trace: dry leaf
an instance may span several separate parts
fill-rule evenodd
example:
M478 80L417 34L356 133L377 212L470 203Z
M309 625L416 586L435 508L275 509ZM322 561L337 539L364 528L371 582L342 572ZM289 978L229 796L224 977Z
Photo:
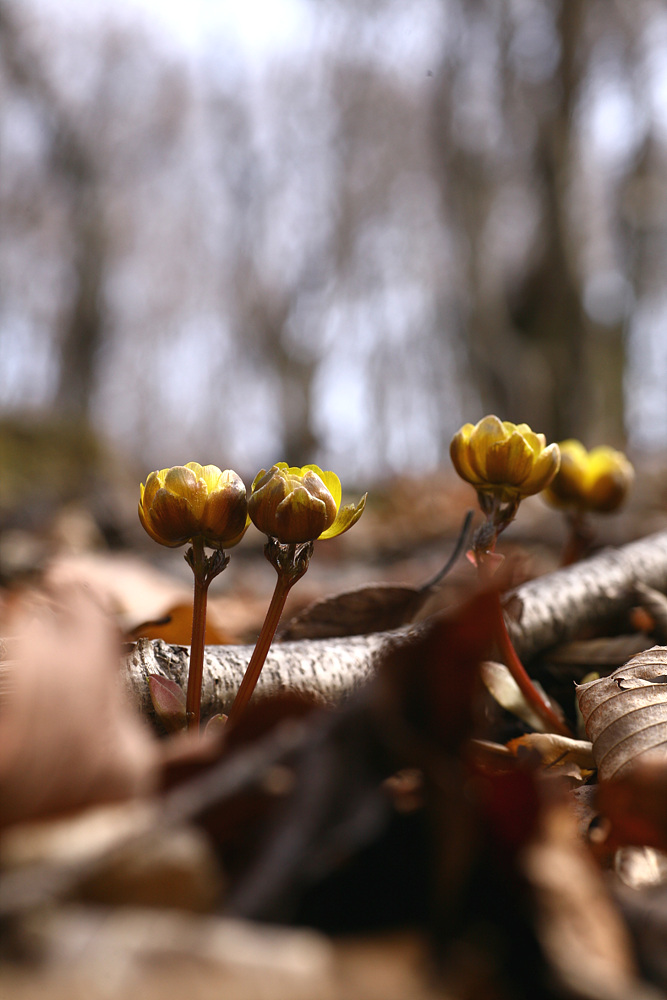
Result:
M132 628L128 634L128 639L135 640L140 638L157 639L162 639L166 642L175 645L190 645L192 633L193 607L191 599L184 603L175 604L166 611L164 615L157 619L146 621ZM210 645L232 644L236 637L230 632L225 630L216 620L215 610L210 608L205 625L205 644Z
M511 740L508 745L509 749L518 756L522 751L537 754L545 770L573 780L579 784L588 779L595 768L591 742L577 740L554 734L533 733Z
M411 622L422 608L455 563L464 549L473 515L471 510L465 516L456 545L445 565L436 575L419 587L379 583L366 585L350 591L327 597L313 603L294 616L280 631L281 639L315 639L367 634L394 629Z
M494 698L502 707L516 716L539 733L544 732L544 723L527 701L518 686L507 667L503 664L491 661L484 661L480 667L480 672L483 683ZM539 683L534 682L535 686L540 688Z
M520 861L533 892L536 905L536 919L539 937L558 979L577 996L595 997L607 1000L646 996L636 977L631 944L625 926L614 906L598 869L580 838L576 815L568 798L555 796L543 804L535 839L524 848Z
M96 803L123 799L148 792L153 786L157 770L157 745L125 698L120 681L120 651L115 627L97 604L82 590L73 590L62 595L59 602L24 603L15 620L15 661L7 667L7 691L0 704L0 826Z
M165 822L155 802L134 801L89 808L72 816L13 825L0 834L0 864L4 873L0 895L0 909L20 911L26 900L52 900L51 891L75 899L105 904L154 906L202 911L210 910L220 899L222 880L211 846L203 833L193 826L185 824L173 826Z
M608 676L577 686L577 697L587 733L593 744L593 752L598 768L600 780L605 781L623 774L639 757L649 754L667 755L667 647L655 647L635 656L625 665Z
M605 782L598 785L597 804L600 812L612 824L607 839L612 849L620 845L651 846L667 852L667 768L662 760L643 759L637 762L630 771L612 782Z
M364 634L396 628L411 621L430 595L430 591L408 586L384 584L372 584L316 601L291 619L281 631L280 639L312 639Z
M625 846L617 850L614 859L614 871L624 884L634 889L640 889L665 884L667 880L667 854L652 847Z

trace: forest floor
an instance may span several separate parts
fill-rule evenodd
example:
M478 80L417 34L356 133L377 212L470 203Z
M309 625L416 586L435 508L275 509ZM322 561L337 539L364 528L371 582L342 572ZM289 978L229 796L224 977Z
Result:
M263 698L233 734L166 735L117 684L138 638L186 647L190 640L192 575L179 549L162 549L142 534L131 486L118 488L114 518L93 499L53 506L42 520L35 511L5 510L0 547L0 992L3 1000L212 997L236 1000L354 1000L667 997L667 683L667 653L624 666L634 654L667 641L666 613L655 595L629 594L622 613L592 617L585 629L525 663L563 714L570 737L537 732L523 705L502 693L482 663L495 656L490 596L478 590L474 567L462 555L440 586L409 606L407 601L447 562L474 498L473 489L445 474L394 481L372 492L364 516L347 535L317 544L308 573L293 589L283 623L325 597L355 591L352 603L332 605L342 643L355 615L365 619L364 632L386 636L369 680L334 706L286 690ZM207 643L226 646L255 643L273 587L276 573L262 555L263 538L252 527L210 592ZM562 515L531 497L501 539L509 589L556 577L567 532ZM617 549L667 530L667 466L656 461L641 466L633 495L622 513L594 520L595 550ZM607 727L595 729L609 688L587 687L590 704L575 699L575 684L597 677L630 699ZM312 659L333 655L306 613L300 633ZM609 774L609 752L623 757L620 773Z

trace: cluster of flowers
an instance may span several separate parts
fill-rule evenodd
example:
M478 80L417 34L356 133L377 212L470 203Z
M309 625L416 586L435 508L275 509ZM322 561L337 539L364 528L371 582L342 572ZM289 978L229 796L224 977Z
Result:
M253 481L249 497L242 480L234 471L192 463L152 472L140 487L139 518L146 531L157 542L171 548L192 543L185 556L194 573L193 627L187 693L181 712L176 711L177 723L194 730L199 728L207 596L209 583L227 566L228 558L223 551L240 543L251 521L267 536L265 553L278 573L276 587L257 643L226 723L236 724L253 692L291 587L307 570L314 540L336 537L354 525L363 512L366 496L356 504L341 506L342 487L337 476L314 465L299 468L280 463L259 472ZM154 706L164 722L172 710L161 710L159 698L151 687ZM205 556L205 546L213 550L212 556ZM171 691L179 706L179 693Z
M253 692L291 586L307 571L314 540L336 537L354 525L363 512L366 496L357 503L341 506L341 485L337 476L314 465L293 468L282 462L257 473L248 496L244 483L234 471L192 463L152 472L140 488L139 517L146 531L158 543L171 547L192 543L185 556L195 575L191 660L183 722L195 730L199 725L207 588L213 578L225 568L228 558L223 551L240 543L251 521L267 538L265 552L278 574L276 587L260 636L227 722L235 724ZM502 558L493 552L498 535L512 520L522 499L542 491L551 503L567 509L580 530L582 517L589 511L610 512L621 506L633 478L633 468L623 454L605 446L588 452L580 442L572 440L547 445L544 434L534 433L528 425L503 422L491 414L475 424L465 424L451 441L451 458L458 474L475 487L486 520L473 539L473 558L482 572ZM560 722L542 702L510 647L498 603L499 627L517 682L553 726ZM204 546L213 550L213 556L205 556Z
M453 438L450 449L451 458L458 474L477 489L482 509L489 509L489 498L501 504L515 505L523 498L544 491L545 498L554 505L583 512L613 512L623 503L635 475L632 466L623 453L602 445L589 451L576 439L547 445L544 434L534 433L527 424L514 424L490 415L475 424L465 424Z
M251 521L265 534L285 544L296 544L334 537L349 529L362 515L366 497L357 504L341 506L341 484L337 476L314 465L297 468L278 463L268 470L261 470L253 481L249 498L243 481L235 472L191 462L184 465L152 472L140 489L139 515L142 525L154 540L166 546L176 547L199 538L211 549L228 549L239 543Z

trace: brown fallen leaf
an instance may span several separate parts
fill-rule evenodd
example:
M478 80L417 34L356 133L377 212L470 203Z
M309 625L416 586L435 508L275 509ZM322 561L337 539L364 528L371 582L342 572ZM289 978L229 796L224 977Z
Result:
M281 631L280 638L285 640L339 637L392 629L411 621L431 593L411 586L378 583L361 587L316 601L291 619Z
M119 800L146 793L154 787L158 766L156 742L125 698L119 678L119 638L111 620L85 591L71 588L54 600L24 601L15 613L13 632L18 637L12 648L13 663L5 665L5 684L0 705L0 825L68 811L90 804Z
M131 629L127 636L128 640L135 641L140 638L155 639L162 639L166 642L175 645L190 645L192 633L192 601L172 605L160 618L143 622ZM235 640L235 636L221 626L216 620L215 612L208 612L205 629L205 644L210 645L232 644Z
M280 631L280 639L313 639L359 635L394 629L411 622L435 591L442 580L460 556L465 546L473 514L470 510L465 517L457 543L445 566L431 579L419 587L376 583L321 599L308 606L292 618Z
M555 734L531 733L512 740L508 744L509 749L517 756L528 753L538 755L543 768L551 774L556 774L569 779L576 784L581 784L590 777L595 768L591 742L577 740Z
M489 692L499 705L516 716L538 732L543 732L545 727L544 723L527 701L507 667L503 664L492 661L485 661L480 666L480 673L482 681ZM540 689L546 700L549 700L538 681L533 683Z
M637 762L633 768L611 782L601 782L597 790L597 807L610 825L606 840L608 847L612 849L627 845L650 846L667 852L667 767L664 761L647 758Z
M631 658L625 665L608 676L578 686L576 692L587 734L593 745L593 751L601 782L620 776L641 757L651 753L667 757L667 648L656 646Z
M637 978L629 935L611 899L606 885L579 834L576 814L568 797L550 788L551 795L544 798L535 835L522 851L520 862L534 898L538 936L557 978L575 996L619 1000L626 997L647 998L652 995Z

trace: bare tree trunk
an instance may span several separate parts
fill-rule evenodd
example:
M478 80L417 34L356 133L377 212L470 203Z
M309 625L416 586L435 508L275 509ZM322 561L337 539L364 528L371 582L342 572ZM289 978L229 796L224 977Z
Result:
M551 78L531 86L516 79L509 52L510 33L503 34L504 8L488 2L476 6L497 30L501 79L504 96L502 127L510 133L517 127L524 143L526 125L516 108L517 94L535 118L531 184L539 202L540 228L529 267L512 276L490 261L487 246L488 222L504 184L508 184L507 168L482 147L468 146L453 132L461 84L449 61L443 68L434 106L434 134L437 173L443 193L442 204L450 226L450 212L461 237L462 260L467 260L467 279L461 299L461 326L473 384L478 389L484 410L515 421L525 421L554 441L573 436L589 438L592 430L619 444L624 437L623 392L625 345L622 321L607 327L597 327L583 309L579 253L579 218L573 217L572 188L576 152L573 123L587 61L584 0L560 0L557 26L561 57Z
M60 175L69 197L71 251L75 278L71 297L64 310L61 326L59 381L55 399L55 408L68 417L86 423L88 419L97 361L103 335L102 288L106 254L104 222L98 194L98 179L93 150L82 140L79 129L67 111L32 53L26 45L20 26L15 20L8 5L0 3L0 37L2 58L16 84L30 94L46 110L45 118L51 130L51 155L54 168Z

